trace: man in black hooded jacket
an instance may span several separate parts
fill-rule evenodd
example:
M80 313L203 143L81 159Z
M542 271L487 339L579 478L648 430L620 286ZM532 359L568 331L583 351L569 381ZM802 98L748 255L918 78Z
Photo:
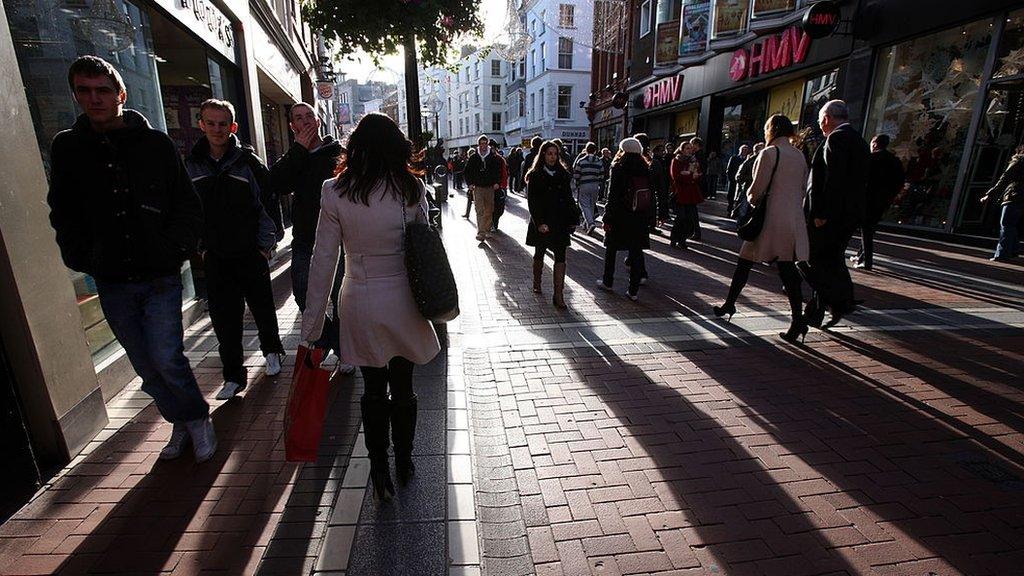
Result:
M185 160L186 167L203 204L205 220L201 248L208 285L208 302L212 325L218 340L224 383L217 396L218 401L230 399L246 387L247 372L244 366L243 333L243 315L247 303L257 325L260 347L266 359L265 373L272 377L281 373L284 350L280 339L268 262L278 239L277 226L265 209L264 197L278 205L277 197L270 188L269 173L265 165L250 146L241 144L235 134L234 108L228 101L209 99L200 106L200 128L204 133Z
M173 424L170 440L158 456L162 459L178 458L191 442L197 463L210 459L218 444L207 405L183 350L182 293L181 264L196 251L202 224L202 207L175 146L167 135L152 128L141 114L124 108L128 93L120 74L107 61L91 55L78 58L69 69L68 79L73 95L83 112L71 129L58 133L51 146L50 218L64 262L69 268L92 276L106 320L162 417Z

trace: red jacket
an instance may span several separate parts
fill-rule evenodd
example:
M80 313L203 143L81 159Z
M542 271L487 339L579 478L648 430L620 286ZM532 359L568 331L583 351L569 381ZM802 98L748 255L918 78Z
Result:
M704 200L700 185L700 175L698 160L693 157L675 155L671 161L670 170L673 197L678 204L687 205L696 205L702 203Z
M508 163L503 157L499 156L501 159L501 175L500 188L504 190L508 188L509 174Z

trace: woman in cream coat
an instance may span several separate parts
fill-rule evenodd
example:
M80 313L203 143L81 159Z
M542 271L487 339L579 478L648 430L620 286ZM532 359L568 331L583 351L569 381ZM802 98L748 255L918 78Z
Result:
M394 445L396 472L400 483L405 485L414 471L411 455L416 422L417 400L412 384L413 366L431 361L441 348L431 323L419 313L410 288L404 262L403 231L405 222L426 221L426 202L423 186L410 166L413 155L412 145L392 120L383 114L366 114L349 138L347 159L339 166L337 177L324 182L301 335L306 342L316 341L321 332L340 246L345 248L345 273L339 298L340 356L344 363L360 366L366 387L361 403L365 440L371 462L371 479L376 497L385 502L394 492L388 461L389 428Z
M726 302L713 310L717 317L735 314L735 303L747 281L751 269L755 262L774 262L778 268L792 311L792 318L789 330L779 336L792 343L806 335L807 326L802 316L802 280L795 263L808 259L809 243L802 207L808 172L807 163L802 153L793 146L790 140L795 133L792 123L786 116L777 114L769 118L765 125L765 140L768 144L755 162L753 182L745 193L752 207L767 200L765 223L761 232L755 240L743 243Z

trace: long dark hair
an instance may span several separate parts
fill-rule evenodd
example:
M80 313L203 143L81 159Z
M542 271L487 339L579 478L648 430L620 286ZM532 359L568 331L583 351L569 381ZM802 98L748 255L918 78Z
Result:
M532 165L525 176L525 181L528 183L533 173L543 169L545 165L544 157L547 149L553 147L558 151L558 158L555 169L557 171L561 171L568 172L568 168L563 163L561 155L561 148L553 139L542 143L537 154L534 156Z
M413 166L422 160L423 153L414 151L413 145L390 117L379 113L369 113L362 118L348 139L347 154L340 160L336 170L337 179L335 185L340 197L347 197L354 202L360 202L368 206L370 202L370 194L374 187L383 180L386 184L384 195L390 193L394 198L403 200L411 207L419 202L421 190L418 179L424 173Z

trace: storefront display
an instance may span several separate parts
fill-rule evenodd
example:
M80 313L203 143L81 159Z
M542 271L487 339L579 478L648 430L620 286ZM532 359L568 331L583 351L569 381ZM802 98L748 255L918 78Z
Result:
M796 0L753 0L753 15L755 18L773 14L780 12L793 10L796 6Z
M121 73L127 89L126 107L141 113L154 128L167 132L183 155L189 151L199 134L196 122L199 102L216 94L232 100L241 111L244 103L236 99L238 74L233 62L234 41L229 21L218 11L204 10L201 19L191 9L170 12L188 19L189 29L216 44L207 46L151 4L121 0L61 0L48 4L5 0L5 9L44 166L49 173L51 141L57 133L70 127L81 113L67 84L67 69L80 54L96 54L107 60ZM119 348L99 306L94 279L85 274L69 271L79 307L82 327L94 362L99 364ZM183 267L184 302L195 297L190 265ZM173 9L176 3L168 1L167 6Z
M680 33L679 56L684 57L703 53L707 46L710 23L710 0L684 0L683 4Z
M739 34L746 30L748 18L748 12L750 5L750 0L715 0L714 21L714 38L719 38Z
M693 108L675 114L674 125L674 138L678 141L684 138L692 137L697 135L699 124L699 108Z
M946 227L957 180L959 165L967 140L972 117L992 39L991 21L980 21L896 45L880 52L877 60L874 90L865 131L869 135L883 133L893 138L890 148L905 164L908 184L898 196L886 218L895 223L939 229Z

